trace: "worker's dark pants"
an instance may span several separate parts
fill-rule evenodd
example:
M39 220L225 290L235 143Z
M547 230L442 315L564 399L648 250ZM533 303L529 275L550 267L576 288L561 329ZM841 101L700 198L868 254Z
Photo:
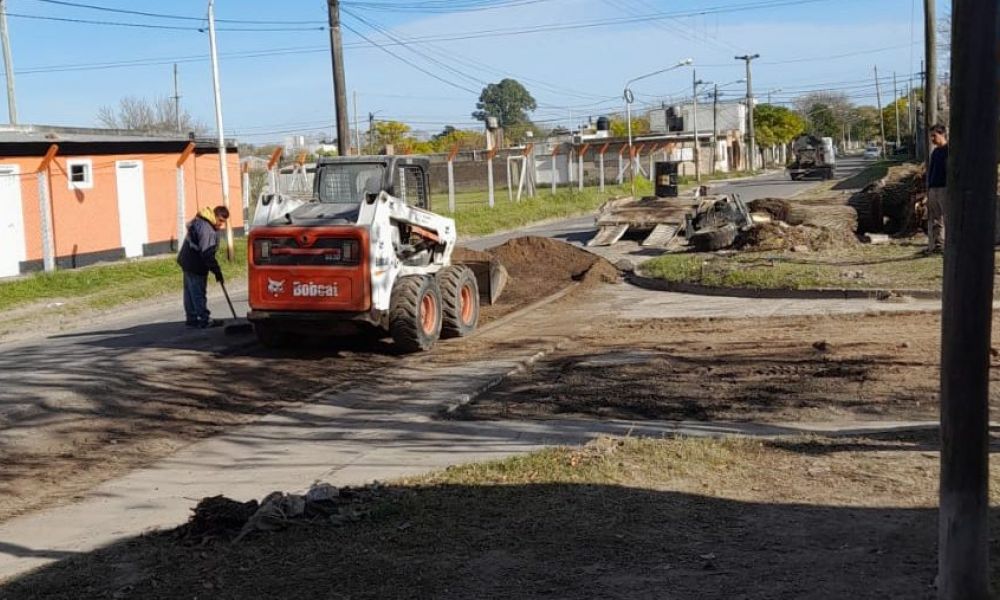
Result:
M210 319L210 312L207 306L207 275L200 275L184 271L183 291L184 307L186 318L186 324L194 326L207 324Z

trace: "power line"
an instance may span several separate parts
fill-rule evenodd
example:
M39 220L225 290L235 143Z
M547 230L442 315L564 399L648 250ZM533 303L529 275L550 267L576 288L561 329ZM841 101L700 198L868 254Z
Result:
M116 8L73 2L66 0L33 0L33 1L47 4L86 9L104 12L165 19L204 22L206 17L147 12L127 9ZM318 20L300 21L262 20L216 19L218 23L276 25L312 25L323 24Z
M8 13L9 17L22 19L60 22L78 24L135 28L165 30L205 32L207 28L175 25L165 25L161 24L95 20L63 17L36 15L21 13ZM324 31L326 26L316 27L219 27L216 31L241 32L291 32L314 31Z

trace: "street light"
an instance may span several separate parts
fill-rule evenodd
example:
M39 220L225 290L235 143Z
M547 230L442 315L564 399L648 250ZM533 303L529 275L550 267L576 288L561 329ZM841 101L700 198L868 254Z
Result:
M228 209L230 205L227 155L224 134L221 94L215 24L214 0L209 0L207 8L208 26L215 106L217 132L218 136L218 151L220 167L223 205ZM226 220L226 229L227 258L231 263L234 259L234 242L231 221Z
M698 136L698 104L697 99L699 86L711 84L712 82L697 79L696 71L692 70L693 86L693 112L692 116L693 122L693 144L695 168L696 182L700 183L701 179L700 156L700 146Z
M633 145L631 121L631 105L634 101L634 95L630 87L635 82L679 68L693 64L693 58L687 58L670 67L652 72L629 80L625 83L623 95L626 107L626 115L628 138L629 157L632 164L632 183L631 188L632 196L635 197L635 177L637 176L638 166L634 159L633 152Z

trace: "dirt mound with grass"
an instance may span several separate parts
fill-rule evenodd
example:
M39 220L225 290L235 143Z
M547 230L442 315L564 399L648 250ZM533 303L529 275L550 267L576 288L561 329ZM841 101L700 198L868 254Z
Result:
M782 222L760 223L739 237L735 245L737 249L748 251L776 251L799 250L819 251L834 250L852 247L859 243L854 235L843 230L807 225L789 225Z
M452 258L456 262L496 259L508 270L509 278L506 288L496 304L482 307L481 322L487 322L536 302L576 282L586 286L607 283L616 283L621 279L618 271L609 261L567 243L547 238L529 236L516 238L484 252L458 247Z

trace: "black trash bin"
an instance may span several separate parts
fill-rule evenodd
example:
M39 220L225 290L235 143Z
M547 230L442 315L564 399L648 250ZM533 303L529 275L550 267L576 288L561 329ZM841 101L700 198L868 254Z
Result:
M655 196L660 198L677 197L679 193L678 180L679 163L675 161L661 161L654 164L654 192Z

